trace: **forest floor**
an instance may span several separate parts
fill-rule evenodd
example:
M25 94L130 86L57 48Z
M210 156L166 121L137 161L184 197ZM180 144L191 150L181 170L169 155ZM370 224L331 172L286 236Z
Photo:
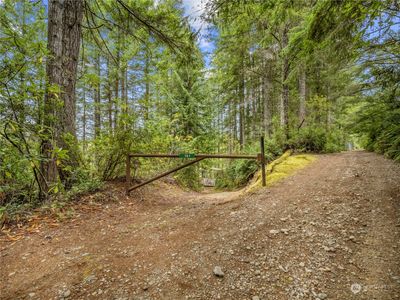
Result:
M126 198L122 186L117 184L104 191L87 197L85 205L73 207L71 218L60 223L41 220L20 238L9 239L16 231L0 237L0 299L288 299L400 299L400 166L376 154L357 151L330 155L318 155L316 160L293 175L269 187L251 193L229 192L215 194L186 192L171 184L159 183L145 187ZM96 202L97 198L109 199L101 204Z

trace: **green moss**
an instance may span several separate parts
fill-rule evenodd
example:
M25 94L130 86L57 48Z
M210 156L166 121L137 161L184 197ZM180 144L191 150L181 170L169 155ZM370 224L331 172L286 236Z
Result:
M272 173L268 174L267 172L267 185L270 186L278 181L291 175L297 171L305 167L317 158L313 155L305 154L298 155L290 156L281 163L276 165L273 169Z
M283 179L293 174L297 171L305 167L316 159L315 155L306 154L300 154L291 156L291 152L287 151L280 157L276 160L267 165L267 186L270 186ZM253 182L245 191L246 192L253 191L261 187L261 171L258 171Z

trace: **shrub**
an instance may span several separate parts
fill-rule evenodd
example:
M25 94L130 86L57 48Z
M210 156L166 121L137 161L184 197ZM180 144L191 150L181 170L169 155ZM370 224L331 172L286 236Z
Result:
M326 128L314 126L309 126L302 129L291 138L288 143L289 148L302 152L329 153L336 152L340 151L344 149L344 137L342 133L338 130L333 129L328 131Z
M253 176L259 167L258 163L254 160L239 160L231 160L227 167L222 171L217 174L216 181L216 188L223 189L227 188L228 189L244 186ZM271 161L279 157L283 153L283 149L277 135L274 135L269 138L265 138L265 155L267 161ZM260 148L259 141L257 141L244 148L243 152L250 154L260 153Z
M190 166L181 170L176 173L175 178L180 185L184 187L192 189L197 191L201 189L201 185L200 178L198 170L198 166Z
M301 130L287 142L290 148L304 152L323 152L325 148L327 141L326 131L322 128L318 127L306 127Z
M216 187L221 189L226 188L230 188L239 187L245 185L252 177L256 171L257 171L258 167L257 163L253 160L236 160L231 162L227 168L222 172L218 173L216 180Z

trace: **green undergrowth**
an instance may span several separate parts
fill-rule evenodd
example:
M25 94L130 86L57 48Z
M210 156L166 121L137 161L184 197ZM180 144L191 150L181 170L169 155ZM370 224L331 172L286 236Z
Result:
M24 222L35 214L46 215L53 215L59 221L72 217L73 211L71 204L80 201L81 197L95 193L103 188L103 183L97 179L93 179L80 182L68 191L60 191L54 195L51 201L45 202L36 201L34 197L32 201L25 202L11 201L4 205L0 205L0 230L7 224Z

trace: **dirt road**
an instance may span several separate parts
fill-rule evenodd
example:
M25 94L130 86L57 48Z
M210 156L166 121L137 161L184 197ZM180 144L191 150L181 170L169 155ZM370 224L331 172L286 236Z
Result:
M400 299L400 166L380 156L365 152L351 152L331 155L322 155L310 165L271 187L251 194L227 193L215 196L184 192L175 187L164 184L148 187L127 199L119 189L107 192L116 200L102 205L95 211L76 211L77 216L55 228L45 227L15 243L2 241L0 245L0 299L283 299ZM218 278L212 271L219 266L223 274Z

